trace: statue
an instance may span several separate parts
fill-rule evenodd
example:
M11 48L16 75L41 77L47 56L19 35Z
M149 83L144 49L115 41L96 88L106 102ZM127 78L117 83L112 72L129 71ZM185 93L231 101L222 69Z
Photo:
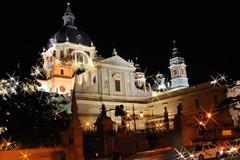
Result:
M159 72L158 72L155 77L154 84L155 82L154 87L154 89L158 91L163 91L167 89L167 87L166 84L167 86L166 79L163 75L164 74L162 74Z
M177 107L178 113L177 111L177 115L184 115L181 113L182 109L182 104L180 102Z
M174 126L175 130L181 130L182 128L182 122L183 114L181 113L182 109L182 105L180 102L177 107L177 113L174 117Z
M104 104L102 104L102 108L101 115L102 118L106 118L106 108Z
M100 120L101 120L107 117L106 112L107 112L106 109L105 105L103 103L101 109L102 110L98 117L97 116L97 121Z
M164 121L166 128L166 130L169 130L169 120L168 116L167 107L164 107L164 111L165 109L164 114Z

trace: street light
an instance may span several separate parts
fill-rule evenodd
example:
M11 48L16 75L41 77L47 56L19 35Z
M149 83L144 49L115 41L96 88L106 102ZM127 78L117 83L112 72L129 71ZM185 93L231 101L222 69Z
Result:
M208 113L207 116L209 119L210 119L212 115L210 114L212 113Z
M135 114L135 109L133 104L132 111L133 109L132 119L133 117L134 126L134 130L136 133L136 120L140 118L143 118L144 115L142 111L140 111L139 115Z

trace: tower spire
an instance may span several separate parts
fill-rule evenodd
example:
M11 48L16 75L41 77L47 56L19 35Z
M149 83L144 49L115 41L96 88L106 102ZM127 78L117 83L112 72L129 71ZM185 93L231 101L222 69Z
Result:
M172 57L176 57L180 55L179 49L177 48L176 44L176 40L173 40L173 46L172 53Z
M116 48L114 48L112 54L113 56L117 55L117 52Z
M138 60L138 57L135 57L135 65L134 65L136 68L136 72L141 72L142 70L141 71L141 66Z
M67 6L67 7L63 17L62 17L64 21L64 25L63 23L64 27L65 25L74 26L74 21L75 17L73 13L71 11L70 4L68 1Z

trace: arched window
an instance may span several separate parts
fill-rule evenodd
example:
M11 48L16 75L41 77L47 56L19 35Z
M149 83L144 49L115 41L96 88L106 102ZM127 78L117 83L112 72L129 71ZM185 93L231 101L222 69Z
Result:
M83 58L83 64L88 64L88 59L86 55L84 55Z
M89 56L84 52L80 50L74 50L71 55L72 55L72 61L76 67L81 67L79 68L83 67L83 68L87 67L92 66L92 62Z
M75 63L83 63L83 55L81 53L75 52L77 53L74 53L73 59Z
M60 59L63 60L64 58L64 50L61 50L60 53Z

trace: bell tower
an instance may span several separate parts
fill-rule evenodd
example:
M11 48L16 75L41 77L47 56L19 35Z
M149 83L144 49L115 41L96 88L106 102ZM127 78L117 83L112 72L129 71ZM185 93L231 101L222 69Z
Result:
M170 69L171 77L171 88L174 89L179 89L189 87L188 79L187 77L186 66L184 58L182 58L178 48L176 46L176 42L174 39L173 43L172 56L170 60L169 59L170 64L169 69Z

